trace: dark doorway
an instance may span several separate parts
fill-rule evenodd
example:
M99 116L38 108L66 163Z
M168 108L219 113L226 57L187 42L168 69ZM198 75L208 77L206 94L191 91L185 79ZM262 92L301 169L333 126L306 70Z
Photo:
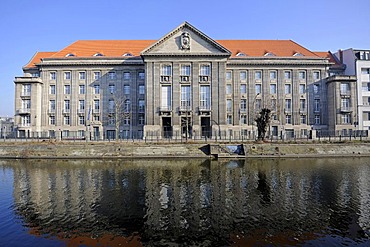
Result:
M172 132L172 121L171 117L162 117L163 134L163 137L166 138L172 138L173 133Z
M201 117L201 133L202 137L205 137L210 138L211 136L211 124L210 117Z
M110 141L111 140L115 139L115 130L107 130L107 137Z

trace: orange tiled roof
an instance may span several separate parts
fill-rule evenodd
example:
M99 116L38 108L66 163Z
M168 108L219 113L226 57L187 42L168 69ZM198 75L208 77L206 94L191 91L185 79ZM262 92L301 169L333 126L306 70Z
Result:
M328 58L329 60L329 62L337 64L341 64L340 63L334 56L330 51L326 52L315 52L317 51L313 52L316 54L320 57L324 58Z
M68 54L73 54L78 57L90 57L97 53L100 53L108 57L120 57L126 53L130 53L135 56L140 56L140 52L155 42L155 40L79 40L68 46L60 51L51 56L57 58L64 57Z
M56 53L54 52L37 52L32 58L27 65L23 66L26 68L29 68L36 67L35 65L41 62L41 59L46 57L50 57L54 54Z
M313 57L317 57L317 55L305 48L291 40L217 40L217 42L228 49L232 52L232 57L235 57L239 52L244 53L248 56L259 57L263 56L267 53L271 53L279 57L292 57L295 53L299 53L305 56Z
M75 42L63 49L57 52L38 52L25 67L28 68L34 67L36 63L39 63L41 58L62 58L69 54L72 54L77 57L91 57L98 52L107 57L120 57L126 53L130 53L134 56L140 56L141 51L157 41L153 40L80 40ZM294 54L299 53L305 56L312 57L320 57L322 56L312 52L291 40L215 40L220 44L232 52L232 57L236 57L237 53L243 53L250 57L259 57L263 56L267 53L271 53L278 57L292 57Z

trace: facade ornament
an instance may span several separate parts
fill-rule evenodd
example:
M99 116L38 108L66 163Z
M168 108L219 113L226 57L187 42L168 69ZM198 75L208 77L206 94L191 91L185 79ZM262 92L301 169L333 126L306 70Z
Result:
M190 50L190 34L187 32L183 32L181 36L181 49L184 50Z

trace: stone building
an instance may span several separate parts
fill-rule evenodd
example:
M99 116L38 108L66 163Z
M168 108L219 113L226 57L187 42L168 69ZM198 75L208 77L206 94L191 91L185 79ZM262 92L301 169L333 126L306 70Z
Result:
M356 83L357 101L354 105L358 108L358 113L356 117L356 122L358 122L357 130L368 131L370 128L370 50L354 49L350 48L345 50L340 50L334 54L340 62L345 65L344 75L353 76L357 79Z
M256 130L254 119L260 109L266 107L272 110L272 119L269 129L270 136L276 138L283 135L287 137L306 137L311 129L327 129L329 121L326 80L330 66L335 64L328 58L317 54L290 40L214 40L187 22L185 22L158 40L121 40L99 41L78 41L57 52L38 52L23 69L25 75L15 78L15 122L19 136L53 136L65 138L139 138L155 136L160 138L231 137L254 138Z
M10 138L14 137L14 118L12 117L0 117L0 138Z

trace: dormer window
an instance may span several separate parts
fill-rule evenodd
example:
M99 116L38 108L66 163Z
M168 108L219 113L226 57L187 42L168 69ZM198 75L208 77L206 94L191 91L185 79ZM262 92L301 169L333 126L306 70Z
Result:
M65 56L66 57L74 57L76 55L72 53L70 53Z
M305 56L301 53L297 52L292 55L294 56Z
M131 53L126 53L124 54L123 55L123 56L128 57L132 57L134 55Z
M242 52L239 52L235 55L238 57L243 57L248 56L246 54Z
M266 52L264 56L276 56L274 53L270 52Z
M95 53L93 56L97 57L101 56L105 56L101 53Z

